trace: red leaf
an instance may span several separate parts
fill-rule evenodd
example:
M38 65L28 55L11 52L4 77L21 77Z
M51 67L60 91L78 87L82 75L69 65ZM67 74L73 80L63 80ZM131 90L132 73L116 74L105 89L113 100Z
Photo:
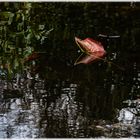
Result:
M88 64L95 61L96 60L102 59L102 57L104 57L106 53L106 52L103 47L101 43L97 41L90 38L85 38L87 39L82 40L76 37L75 36L75 40L77 44L82 51L87 54L85 57L81 58L81 56L76 60L75 65L82 63L84 64Z
M32 61L38 59L40 56L40 54L36 52L34 52L26 58L25 57L24 62Z

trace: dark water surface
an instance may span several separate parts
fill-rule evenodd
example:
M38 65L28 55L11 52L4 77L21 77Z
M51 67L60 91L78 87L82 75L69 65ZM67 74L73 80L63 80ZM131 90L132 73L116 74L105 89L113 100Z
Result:
M1 69L0 74L0 138L70 138L111 137L115 138L130 137L140 137L140 38L140 3L34 3L33 8L31 19L38 25L45 25L46 29L54 28L54 29L44 44L34 42L34 47L39 46L37 49L49 53L40 60L36 60L24 66L18 71L14 71L10 79L7 75L7 69ZM116 65L110 64L103 61L99 61L88 65L81 64L76 66L73 65L75 60L80 54L75 42L74 41L74 36L76 36L82 39L89 37L96 39L102 42L107 52L105 59L116 64ZM121 37L114 39L110 39L99 37L97 36L101 33L111 35L118 35ZM1 60L8 59L1 50ZM4 7L0 9L4 11ZM20 47L23 42L20 42ZM116 66L117 64L121 69Z

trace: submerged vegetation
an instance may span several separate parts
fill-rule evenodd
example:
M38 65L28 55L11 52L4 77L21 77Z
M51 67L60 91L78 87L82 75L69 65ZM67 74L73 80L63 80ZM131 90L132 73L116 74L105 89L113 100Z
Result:
M0 35L1 55L1 64L1 68L7 69L8 71L8 75L10 76L16 72L20 72L23 70L24 60L28 55L32 54L33 50L34 51L40 52L39 47L44 42L48 35L52 30L46 30L45 25L37 24L33 21L31 21L31 12L32 4L30 3L1 3L1 7L3 7L0 12L0 19L1 17L0 27L1 37Z

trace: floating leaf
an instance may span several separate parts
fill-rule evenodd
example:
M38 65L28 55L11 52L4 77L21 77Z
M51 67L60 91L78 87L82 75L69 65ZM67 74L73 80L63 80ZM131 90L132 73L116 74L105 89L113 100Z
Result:
M82 64L80 63L86 64L90 64L88 63L95 62L97 60L102 60L106 62L110 65L112 64L121 70L125 70L125 69L117 65L110 61L108 61L102 58L105 56L106 52L103 47L101 43L97 41L90 38L86 38L85 40L82 40L76 37L75 36L75 40L77 44L83 53L78 57L74 64L75 65ZM84 53L85 54L87 55L83 57L82 57Z
M83 53L79 58L78 56L78 58L75 62L74 65L81 64L79 63L88 64L96 60L101 59L104 55L105 57L106 52L103 47L101 43L97 41L90 38L86 38L85 40L78 39L80 38L75 37L75 40L77 44L81 50L82 52L86 54L86 56L82 58Z

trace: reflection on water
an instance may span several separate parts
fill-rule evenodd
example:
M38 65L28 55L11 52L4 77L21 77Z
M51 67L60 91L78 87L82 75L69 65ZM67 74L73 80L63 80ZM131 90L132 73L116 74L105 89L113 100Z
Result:
M31 138L37 137L39 136L39 132L38 128L40 116L40 113L38 109L38 104L34 102L33 101L30 105L30 107L25 107L25 110L24 107L25 103L23 100L19 99L12 99L8 102L10 103L4 103L7 108L5 108L6 112L1 113L1 119L0 117L1 123L1 137L4 138L16 138L33 137Z
M48 137L68 137L66 136L75 137L85 137L83 128L86 123L87 119L83 117L80 110L83 108L82 104L76 102L75 97L77 86L76 84L71 84L67 86L69 87L64 87L60 89L61 93L56 96L55 99L50 99L52 95L51 95L49 99L49 94L45 94L50 91L45 90L41 83L37 83L34 88L34 90L28 89L29 90L21 89L24 94L24 97L18 98L8 98L3 100L2 98L1 102L1 106L0 111L1 111L0 118L1 128L0 132L1 134L1 138L23 138L29 137L27 138ZM57 86L50 95L51 94L57 94ZM15 94L14 92L13 90L13 94ZM3 87L5 87L4 84Z
M99 94L97 96L92 92L93 88L87 85L87 89L81 88L82 84L78 83L81 81L75 81L75 83L71 83L67 81L47 81L41 79L35 75L36 79L35 82L29 75L27 79L18 74L13 82L5 80L1 80L1 89L0 126L1 124L0 130L1 138L29 138L62 137L97 137L101 136L106 137L120 137L139 136L139 128L138 124L139 120L138 118L139 100L134 102L130 100L124 101L124 105L128 106L114 112L117 120L112 121L105 119L111 117L113 112L111 112L115 105L110 105L114 103L114 97L110 97L106 98ZM110 94L115 94L112 96L116 96L114 90L117 90L116 85L112 84L110 86ZM102 89L96 87L96 92L102 91ZM109 109L108 111L108 107L101 105L108 105L108 98L110 102L109 105ZM108 114L109 116L104 116L104 114ZM34 82L33 86L29 86L33 83ZM132 109L129 108L133 105ZM89 98L84 96L89 96L90 100ZM118 109L120 107L119 102ZM77 97L77 95L80 96L82 97ZM102 97L104 100L103 102ZM90 93L90 95L87 94ZM104 108L104 110L101 109Z
M17 9L19 4L15 3L15 7L11 4L5 3L0 10L0 16L3 20L0 23L0 99L0 138L70 138L111 137L115 138L130 137L140 137L140 129L139 125L140 121L140 64L139 48L140 22L139 12L140 10L139 3L132 5L129 3L124 4L116 3L74 3L37 3L20 5L21 10ZM74 61L79 55L79 51L74 41L75 35L82 39L90 37L101 41L107 52L105 59L114 63L112 64L101 61L88 65L82 65L73 66ZM103 38L98 36L99 33L105 33L111 35L118 35L121 37L116 39ZM50 32L54 32L49 37L45 36ZM32 49L38 52L34 54ZM11 12L7 12L10 8ZM26 56L30 54L30 58ZM118 68L117 65L123 69ZM29 61L34 58L35 60ZM23 20L27 18L28 20Z

